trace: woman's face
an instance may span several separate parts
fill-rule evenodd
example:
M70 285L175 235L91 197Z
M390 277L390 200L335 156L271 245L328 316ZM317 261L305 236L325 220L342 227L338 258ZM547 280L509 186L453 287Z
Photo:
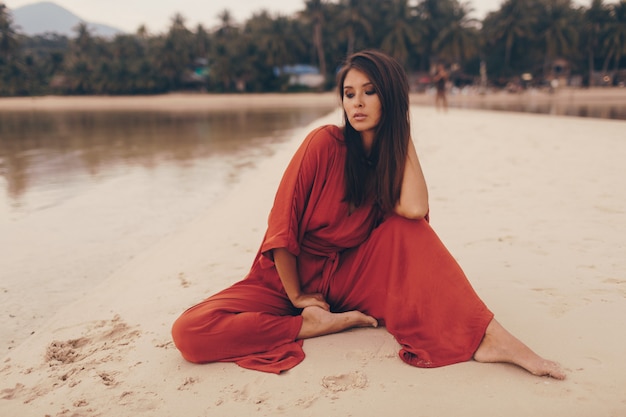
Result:
M372 83L364 73L356 69L350 69L345 78L343 84L343 96L342 101L344 110L351 126L360 133L366 145L371 146L376 128L380 121L382 113L382 106L378 95Z

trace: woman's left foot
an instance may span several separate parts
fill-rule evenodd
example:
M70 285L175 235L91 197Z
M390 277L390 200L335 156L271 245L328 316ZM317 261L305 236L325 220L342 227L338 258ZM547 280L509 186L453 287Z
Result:
M378 324L376 319L358 311L351 311L340 313L332 313L316 306L308 306L302 311L303 323L300 331L297 337L299 339L304 339L340 332L347 329L357 327L377 327Z
M542 358L519 340L512 335L494 319L493 319L488 326L483 340L474 355L474 359L479 362L491 363L496 362L502 362L515 364L525 369L534 375L541 376L548 376L558 380L564 380L566 375L558 363Z

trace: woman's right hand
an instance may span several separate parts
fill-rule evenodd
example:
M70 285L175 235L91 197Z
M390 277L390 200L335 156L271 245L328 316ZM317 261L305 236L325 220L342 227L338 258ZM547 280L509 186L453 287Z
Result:
M330 311L330 307L321 293L302 293L298 273L296 256L291 253L284 248L277 248L273 250L274 262L281 281L288 296L294 307L301 309L312 306L316 306L322 308L323 310Z
M294 307L301 309L312 306L316 306L321 308L327 311L330 311L330 307L324 298L323 294L317 293L313 293L311 294L302 294L298 296L291 300Z

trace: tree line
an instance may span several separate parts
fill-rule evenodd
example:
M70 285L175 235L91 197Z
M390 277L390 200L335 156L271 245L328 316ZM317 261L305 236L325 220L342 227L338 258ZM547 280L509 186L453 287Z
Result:
M302 10L291 16L273 15L261 9L243 23L236 23L228 9L220 13L218 26L209 30L201 24L189 29L183 16L176 13L166 33L150 34L143 25L133 34L120 34L111 39L95 36L84 22L77 26L73 38L51 34L30 37L20 34L7 7L0 2L0 96L23 96L49 94L155 94L190 89L214 92L253 92L288 91L298 87L289 84L289 76L275 69L296 64L308 64L318 68L328 82L321 88L332 88L336 69L346 55L365 48L378 48L397 58L411 74L428 74L436 63L443 63L452 69L455 83L471 83L478 79L482 69L486 68L490 82L499 85L518 80L522 74L531 74L533 82L544 82L554 75L554 62L561 59L573 74L580 74L583 85L596 85L600 82L612 81L626 63L626 0L608 3L602 0L592 0L588 7L574 5L571 0L504 0L498 10L490 12L483 20L471 19L471 4L453 0L419 0L416 5L408 0L363 1L359 0L306 0ZM607 76L598 80L597 74Z

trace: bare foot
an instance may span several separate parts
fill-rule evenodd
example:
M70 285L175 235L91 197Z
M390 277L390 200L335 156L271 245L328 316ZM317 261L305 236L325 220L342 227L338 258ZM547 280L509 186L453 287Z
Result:
M493 319L488 326L483 340L474 355L474 359L479 362L503 362L515 364L538 376L548 376L559 380L563 380L567 377L558 363L544 359L538 355L511 334L494 319Z
M377 327L378 324L376 319L357 311L352 311L341 313L332 313L316 306L305 307L302 312L303 322L301 329L297 337L299 339L304 339L340 332L347 329L355 327Z

